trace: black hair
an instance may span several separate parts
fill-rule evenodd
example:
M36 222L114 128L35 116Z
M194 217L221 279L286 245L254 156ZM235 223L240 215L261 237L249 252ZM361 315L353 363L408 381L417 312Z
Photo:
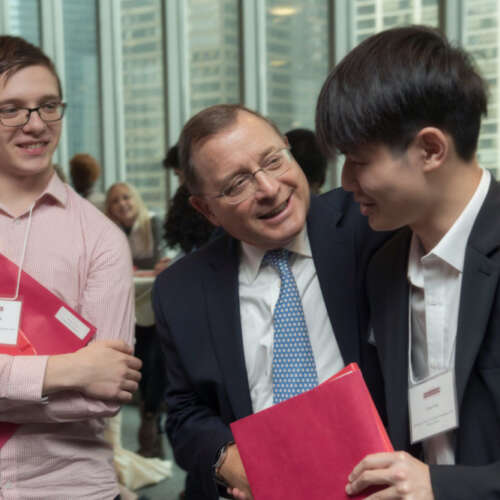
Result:
M167 154L163 161L163 166L167 169L171 168L178 169L179 167L179 162L178 145L176 144L170 148L167 152Z
M386 145L394 152L404 152L420 129L428 126L436 126L453 137L456 152L464 161L470 161L475 154L482 116L487 113L487 94L485 82L476 69L469 55L461 49L451 45L443 34L432 28L421 26L408 26L383 31L366 39L349 53L334 69L325 82L319 96L316 111L316 127L319 143L328 155L353 152L361 145L380 143Z
M205 217L192 207L189 201L190 195L189 191L185 185L181 185L177 190L173 198L172 203L168 211L164 225L165 235L165 240L168 247L174 247L178 245L186 254L208 242L213 232L214 227Z
M319 187L323 185L325 181L327 165L327 159L323 154L317 142L316 136L314 132L308 129L298 128L289 131L285 133L291 148L290 151L292 155L303 170L310 185L315 184Z

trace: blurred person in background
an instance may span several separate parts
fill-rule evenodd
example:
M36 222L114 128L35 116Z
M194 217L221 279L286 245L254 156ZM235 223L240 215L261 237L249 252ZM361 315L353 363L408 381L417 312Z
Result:
M178 188L172 200L168 210L164 225L164 236L166 244L169 248L176 248L180 250L174 261L191 252L196 250L211 239L215 228L210 222L193 207L189 201L190 196L190 192L183 182L182 172L179 167L178 150L178 146L174 145L169 150L163 164L166 169L173 169L181 184Z
M114 183L108 190L105 201L105 213L112 220L126 233L132 253L133 263L136 268L142 270L152 270L160 257L161 251L161 221L159 217L148 210L137 190L132 185L122 182Z
M166 245L170 248L178 248L179 252L173 261L191 252L196 250L210 240L215 228L207 219L201 216L192 206L189 201L190 194L186 187L182 185L176 191L164 224Z
M285 134L290 146L290 152L305 173L309 185L311 194L319 195L326 178L327 160L319 148L314 132L310 130L301 128L297 128L289 131Z
M154 316L151 306L151 281L148 286L141 288L136 282L136 336L135 355L143 361L142 378L139 386L141 398L141 421L138 438L140 447L138 451L141 456L164 458L164 453L161 436L159 430L166 383L163 357L157 337ZM127 183L120 182L112 185L107 192L105 204L105 213L126 233L132 254L134 267L138 270L150 270L153 277L153 270L161 255L161 221L158 216L148 211L138 191Z
M84 153L74 154L70 161L70 175L73 186L76 191L100 210L104 211L105 194L95 189L95 185L101 173L101 167L95 158L89 154Z

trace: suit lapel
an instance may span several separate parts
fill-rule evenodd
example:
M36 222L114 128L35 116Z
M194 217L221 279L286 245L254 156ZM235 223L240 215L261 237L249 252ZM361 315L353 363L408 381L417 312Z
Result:
M368 282L371 317L377 347L384 377L388 418L391 438L396 449L407 449L409 445L408 421L408 336L409 314L407 271L408 252L411 233L408 229L403 229L390 240L384 249L383 253L377 255L371 262L369 271Z
M238 279L238 270L239 262L237 242L229 237L223 237L228 240L226 247L218 254L214 255L203 281L207 303L207 315L214 348L222 374L224 386L227 390L228 395L236 420L252 413L252 407L243 350L242 335L239 306Z
M329 317L342 355L345 362L359 361L358 315L346 313L352 308L351 298L346 292L346 284L352 283L356 273L353 244L352 231L339 226L342 215L341 207L333 207L331 203L320 205L320 199L312 198L308 221L308 234L316 270L322 293Z
M492 180L492 184L475 222L467 244L462 281L456 345L456 355L455 366L458 406L461 404L468 379L487 329L493 301L497 290L500 272L499 263L489 257L500 248L500 233L496 224L492 223L492 218L500 212L500 189L499 184Z

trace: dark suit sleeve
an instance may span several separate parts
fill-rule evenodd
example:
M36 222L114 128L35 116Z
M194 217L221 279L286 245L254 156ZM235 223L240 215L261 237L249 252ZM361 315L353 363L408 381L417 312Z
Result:
M374 339L370 337L372 333L371 314L367 292L367 269L371 258L378 249L392 236L393 232L376 232L370 229L367 218L359 214L359 206L354 203L351 209L355 211L357 220L355 226L355 244L357 264L357 281L360 285L359 294L360 350L360 360L364 378L383 423L387 426L387 419L383 376Z
M469 500L473 499L490 500L498 500L500 497L500 461L483 466L472 466L454 465L446 466L440 465L430 466L431 482L435 500Z
M213 410L209 405L201 401L186 372L181 362L176 349L162 303L161 295L156 282L153 297L157 330L160 337L165 355L168 385L166 394L167 412L167 419L166 430L173 449L176 462L184 469L188 471L201 482L200 486L207 498L218 498L219 493L214 479L212 467L216 460L218 450L226 443L233 440L230 429ZM200 353L200 363L204 361Z

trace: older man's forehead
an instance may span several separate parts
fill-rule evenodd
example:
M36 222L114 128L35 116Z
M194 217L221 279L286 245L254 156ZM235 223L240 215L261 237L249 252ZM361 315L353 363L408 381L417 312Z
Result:
M270 123L263 118L244 111L240 111L236 120L224 130L213 136L214 138L223 140L227 138L228 142L234 141L241 143L244 148L248 144L248 150L259 156L270 151L274 148L281 145L285 142L284 136L277 131Z
M268 121L265 117L255 114L249 112L245 110L238 110L236 117L235 124L244 120L253 121L262 125L269 129L269 132L278 137L283 138L283 134L279 131L275 125Z

